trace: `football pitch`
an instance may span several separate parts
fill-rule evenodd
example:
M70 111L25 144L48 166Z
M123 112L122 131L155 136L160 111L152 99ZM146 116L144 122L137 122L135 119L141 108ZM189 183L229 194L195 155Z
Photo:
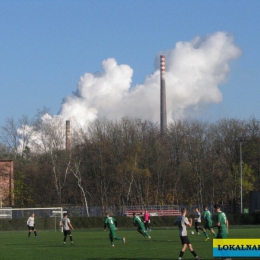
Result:
M151 239L144 238L137 232L135 228L131 229L118 229L117 236L126 236L126 245L121 241L115 241L115 247L111 247L108 236L109 231L104 232L103 229L96 230L88 229L72 230L73 239L76 246L71 246L69 238L67 238L67 245L63 247L63 233L59 231L45 231L37 230L39 239L35 238L33 232L30 239L27 238L28 231L6 231L0 233L0 249L1 259L19 259L24 260L37 259L68 259L72 260L77 259L177 259L181 248L181 243L176 226L168 228L154 228L150 233ZM198 235L190 233L195 229L189 228L188 230L189 238L196 253L204 259L214 259L212 256L212 242L213 236L209 233L210 240L206 242L203 234ZM229 233L229 238L260 238L260 226L242 226L240 227L231 227ZM191 253L187 249L182 259L195 259ZM243 258L237 258L240 260Z

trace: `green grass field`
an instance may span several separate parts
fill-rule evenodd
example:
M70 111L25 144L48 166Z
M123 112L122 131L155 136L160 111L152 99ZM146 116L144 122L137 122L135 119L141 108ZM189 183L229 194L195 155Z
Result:
M36 239L33 234L29 240L27 237L27 231L13 231L0 233L0 251L1 259L38 259L72 259L135 259L177 259L180 251L181 247L178 231L176 227L170 228L160 228L152 229L151 235L151 239L144 238L134 229L118 229L117 236L126 236L126 245L121 241L115 241L115 248L111 247L108 237L109 231L104 232L102 229L98 230L76 230L72 231L75 246L70 245L69 239L67 239L67 245L63 247L63 233L51 231L37 231L40 238ZM202 235L191 235L190 231L195 229L189 228L189 238L197 254L204 259L214 259L212 256L212 237L211 233L209 242L204 242L205 237ZM244 226L242 227L231 227L230 231L229 238L259 238L259 230L260 226ZM187 249L182 259L195 259Z

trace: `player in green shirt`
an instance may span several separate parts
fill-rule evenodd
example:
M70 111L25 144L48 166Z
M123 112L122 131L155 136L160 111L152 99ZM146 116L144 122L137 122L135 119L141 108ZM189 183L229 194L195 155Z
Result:
M115 218L109 216L109 213L106 213L106 217L104 223L104 231L106 231L106 227L108 227L110 231L109 236L110 242L112 247L114 247L114 239L117 240L122 240L124 244L126 242L126 238L124 237L122 237L116 236L116 230L118 230L117 226L117 222Z
M205 222L203 229L203 232L206 238L205 241L208 241L209 239L209 237L206 230L208 229L213 235L215 238L216 236L216 235L213 229L212 225L211 212L209 211L207 206L203 206L204 209L203 218Z
M214 209L217 214L217 223L216 227L218 228L218 232L216 238L227 238L228 234L229 221L228 223L228 221L225 213L221 211L221 208L219 204L215 204L214 207Z
M143 235L143 237L148 237L149 239L151 238L146 231L146 229L142 220L140 216L137 216L135 212L133 214L133 221L134 225L138 227L137 230L139 233Z

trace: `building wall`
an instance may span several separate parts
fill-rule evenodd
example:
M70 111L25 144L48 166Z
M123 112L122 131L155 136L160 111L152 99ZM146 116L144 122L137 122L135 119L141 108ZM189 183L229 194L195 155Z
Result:
M14 183L13 164L13 160L4 159L0 159L0 207L11 206L15 205L14 204Z

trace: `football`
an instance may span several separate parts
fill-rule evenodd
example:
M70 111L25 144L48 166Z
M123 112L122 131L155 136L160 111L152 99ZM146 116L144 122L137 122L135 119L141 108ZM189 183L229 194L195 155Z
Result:
M191 234L194 235L194 231L191 231Z

